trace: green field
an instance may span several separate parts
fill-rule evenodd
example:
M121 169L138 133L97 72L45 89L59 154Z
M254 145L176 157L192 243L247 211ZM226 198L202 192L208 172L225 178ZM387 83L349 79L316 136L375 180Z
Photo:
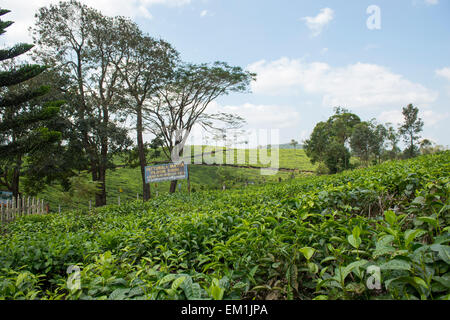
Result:
M280 149L279 157L280 161L280 168L299 169L292 172L281 170L274 175L261 175L261 169L244 168L249 165L249 155L254 151L246 150L246 155L247 163L241 168L222 166L190 165L191 189L194 192L204 190L221 190L224 183L228 189L242 187L248 184L262 184L268 182L272 182L289 179L293 176L297 177L301 177L309 174L308 171L313 171L316 166L312 165L303 150ZM140 172L140 168L123 167L125 161L120 156L114 161L118 167L113 170L108 170L107 175L107 200L108 204L117 204L119 195L122 202L128 200L133 200L137 198L137 193L142 198L142 182ZM62 189L57 183L47 187L38 196L48 202L51 211L57 211L60 204L62 210L88 208L90 200L73 198L73 203L66 203L61 196ZM169 191L170 182L163 182L156 184L151 184L151 190L152 196L161 195ZM167 161L167 159L163 154L155 159L149 159L149 163L158 163ZM187 193L187 181L180 181L181 189L177 189L177 192ZM263 167L263 165L250 161L253 167ZM89 175L84 175L86 181L89 181ZM94 202L94 197L90 197L93 204ZM194 157L199 155L193 152ZM203 150L207 149L204 145ZM215 148L212 150L219 150Z
M221 156L223 164L229 164L241 166L264 167L270 167L275 165L269 163L270 157L274 151L270 150L252 149L233 149L220 147L202 146L201 152L199 146L192 146L192 154L195 160L199 161L201 154L204 153L208 154L212 151L218 152L217 159ZM317 166L311 163L304 150L300 149L279 149L278 153L279 155L278 161L279 165L279 168L294 169L298 169L304 171L314 171ZM238 153L242 153L242 159L238 158ZM228 159L232 159L232 161L228 161ZM268 158L263 158L267 156Z
M255 299L450 299L450 226L450 151L405 161L388 162L368 169L361 169L330 176L310 177L225 191L202 191L188 195L184 193L166 194L147 203L136 201L100 208L92 212L81 210L41 216L27 216L4 227L0 239L0 298L15 299ZM69 288L67 284L67 268L76 264L80 271L81 286Z

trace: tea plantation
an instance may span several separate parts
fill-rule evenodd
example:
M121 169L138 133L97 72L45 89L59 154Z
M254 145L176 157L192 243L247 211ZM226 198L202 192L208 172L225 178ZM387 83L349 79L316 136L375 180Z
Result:
M197 192L189 196L185 194L165 195L147 203L129 202L121 206L108 206L91 212L77 211L41 216L28 216L4 227L0 239L0 298L7 299L450 299L450 227L450 151L406 161L389 162L370 168L346 172L332 176L311 177L289 181L226 191Z

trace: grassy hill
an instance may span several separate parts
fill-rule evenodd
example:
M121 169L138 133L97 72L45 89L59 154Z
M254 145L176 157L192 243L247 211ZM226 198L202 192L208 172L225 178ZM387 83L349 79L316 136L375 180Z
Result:
M164 195L147 203L136 201L100 208L92 212L84 210L39 216L28 216L4 227L0 242L0 298L97 299L404 299L449 299L450 235L450 151L405 161L393 161L366 169L361 169L330 176L310 177L226 191L202 191L189 195L182 193ZM78 264L81 271L81 288L74 290L67 289L67 267Z
M259 184L284 180L307 175L309 171L315 170L316 166L311 164L303 150L280 149L279 154L279 167L294 170L292 171L281 170L275 175L262 176L260 169L245 168L246 165L258 168L271 166L261 164L258 159L250 156L254 152L259 158L261 150L246 150L246 161L242 164L236 164L241 167L190 165L191 189L194 193L201 190L221 190L224 183L229 188L238 188L250 184ZM139 168L125 167L123 158L117 157L116 161L117 169L107 171L107 204L114 204L118 202L118 196L123 201L136 199L138 193L142 198L142 182ZM59 204L63 210L88 208L90 200L73 198L73 203L67 203L62 200L61 194L62 190L58 184L46 187L38 196L49 203L50 210L57 211ZM161 195L169 191L170 181L150 185L152 196ZM155 164L168 161L162 152L160 157L148 160ZM187 181L180 181L181 189L177 189L177 192L187 193ZM202 146L203 152L207 149L218 152L225 149ZM226 165L227 152L234 152L233 148L225 151L223 161ZM198 159L201 152L193 153L194 159ZM90 181L88 175L83 175L86 181ZM94 197L90 199L94 202ZM235 159L237 160L237 153Z
M266 162L269 160L273 150L269 149L268 151L260 149L240 149L210 146L186 146L191 148L191 154L192 156L191 163L203 163L207 161L207 158L211 159L216 159L224 164L235 165L243 167L247 166L258 167L270 167L274 165ZM317 166L311 163L304 150L298 148L296 149L289 149L279 149L279 168L296 169L304 171L314 171ZM166 162L169 160L162 151L161 154L158 158L149 159L149 162L157 163ZM117 160L118 163L123 162L123 160L119 158ZM212 158L210 155L211 153L217 153ZM243 154L243 156L238 156L238 154ZM232 161L228 161L228 159L233 159ZM269 157L268 159L263 157Z

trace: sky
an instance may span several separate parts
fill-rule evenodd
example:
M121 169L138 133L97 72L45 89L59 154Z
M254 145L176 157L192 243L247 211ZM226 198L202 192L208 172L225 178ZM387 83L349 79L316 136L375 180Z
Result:
M445 146L450 146L450 0L321 0L315 1L263 0L84 0L82 2L101 10L105 15L125 15L136 21L144 32L170 42L180 53L183 60L196 63L223 61L257 73L257 80L251 84L251 93L242 93L221 97L211 104L209 111L234 112L247 120L247 129L279 129L280 143L307 139L318 121L327 121L336 106L344 107L359 115L364 120L375 118L381 123L391 122L395 125L402 121L402 108L411 103L420 109L420 116L425 122L423 137ZM38 8L59 1L45 0L2 0L1 6L13 11L3 18L16 22L0 40L0 46L20 42L32 42L27 30L34 22L34 14Z

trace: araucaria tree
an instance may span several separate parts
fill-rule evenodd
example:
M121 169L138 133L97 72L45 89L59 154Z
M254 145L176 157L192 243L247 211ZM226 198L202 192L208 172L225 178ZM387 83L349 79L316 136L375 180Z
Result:
M131 141L127 135L127 130L118 124L124 121L116 116L119 108L121 99L119 93L122 86L118 63L123 59L124 54L117 43L121 41L119 31L128 25L128 21L122 17L115 18L105 17L101 13L78 2L71 0L39 9L36 15L36 24L32 29L34 41L37 45L38 60L50 66L52 70L68 78L70 83L66 93L71 126L76 133L83 152L75 156L87 158L89 170L93 181L98 181L100 186L96 196L96 206L106 205L106 170L112 166L112 156L130 145Z
M404 122L399 129L399 133L403 136L405 142L408 143L408 147L405 151L405 156L409 158L414 157L418 152L418 148L415 143L421 138L419 134L423 129L424 123L421 118L418 117L419 109L415 107L411 104L403 109Z
M0 61L1 65L0 76L0 185L6 187L16 198L20 192L19 183L25 157L36 150L44 150L60 140L60 132L51 130L45 126L46 122L56 117L63 102L59 101L36 104L34 100L44 96L49 92L50 87L46 86L33 87L29 82L44 72L47 67L34 64L25 64L19 65L15 59L32 49L34 45L24 44L18 44L10 48L0 50ZM13 22L0 20L0 34L4 34L6 30ZM0 9L0 16L7 14L10 10Z

